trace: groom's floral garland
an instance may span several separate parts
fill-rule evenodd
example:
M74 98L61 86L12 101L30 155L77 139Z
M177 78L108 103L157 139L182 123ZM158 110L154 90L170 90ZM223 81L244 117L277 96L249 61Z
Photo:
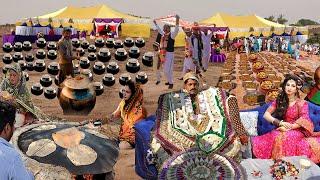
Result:
M175 93L170 96L168 106L169 104L169 116L172 128L177 131L188 137L195 138L200 149L204 150L204 151L209 153L218 148L224 143L226 139L225 135L226 125L226 120L225 115L222 108L221 99L218 98L218 94L221 91L211 88L198 94L197 98L199 105L199 109L200 113L196 114L194 111L191 99L187 94L183 93Z

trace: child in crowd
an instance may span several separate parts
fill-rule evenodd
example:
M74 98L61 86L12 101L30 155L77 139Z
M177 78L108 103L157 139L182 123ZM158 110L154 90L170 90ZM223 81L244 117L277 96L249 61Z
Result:
M161 65L164 61L164 57L163 54L160 53L160 44L158 42L154 42L153 44L154 54L154 58L155 56L154 60L155 60L153 64L154 69L156 74L157 82L156 80L156 84L157 86L160 82L161 78L161 72L160 67L161 69Z

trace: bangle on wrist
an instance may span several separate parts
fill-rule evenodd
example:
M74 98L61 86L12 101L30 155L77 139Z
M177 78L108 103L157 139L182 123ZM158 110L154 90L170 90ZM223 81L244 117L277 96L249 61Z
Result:
M280 128L282 125L283 120L282 119L279 123Z
M274 118L272 122L272 124L277 125L275 126L279 126L279 120L275 118Z

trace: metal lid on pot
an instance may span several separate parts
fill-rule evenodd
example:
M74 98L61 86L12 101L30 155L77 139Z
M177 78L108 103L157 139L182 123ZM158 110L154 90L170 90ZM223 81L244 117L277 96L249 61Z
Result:
M57 52L54 50L49 50L48 53L48 55L57 55Z
M32 44L31 45L30 41L24 41L23 44L24 47L30 47Z
M114 43L114 38L107 38L106 42L109 43Z
M137 73L137 77L139 77L141 79L146 79L147 78L147 74L144 72L139 72Z
M49 87L45 89L45 93L49 93L52 94L56 93L56 89L53 87Z
M78 90L85 89L89 89L91 87L91 83L89 79L86 75L81 74L79 75L78 75L74 78L69 78L65 80L63 84L67 87L73 89Z
M114 43L114 44L121 45L123 44L122 40L116 40Z
M26 66L26 62L23 60L19 60L18 63L20 66L21 67Z
M143 38L137 38L136 41L137 42L141 43L145 41L144 40Z
M132 47L131 47L129 51L133 53L138 53L140 51L138 47L134 46Z
M89 45L88 49L92 50L96 50L96 46L94 44L90 44L92 45Z
M47 74L44 75L40 78L44 81L50 81L51 80L51 76Z
M34 55L32 53L28 53L27 55L26 53L26 57L29 58L34 58Z
M22 57L22 53L20 52L15 52L13 55L13 57L17 57L16 58L18 57L21 58Z
M129 42L130 43L134 41L133 38L129 37L128 36L125 40L125 42Z
M104 43L104 39L102 38L96 38L95 42L100 43Z
M51 67L53 67L58 68L59 66L60 65L56 62L52 62L48 65Z
M104 53L110 53L109 49L107 48L102 48L99 50L99 54L100 53L106 54Z
M7 53L5 55L4 53L3 59L12 59L12 58L11 54Z
M89 45L89 42L86 40L85 40L80 43L83 45Z
M22 43L20 42L16 42L14 45L15 48L22 48Z
M11 43L7 42L3 44L3 47L8 48L12 48L12 47Z
M105 67L104 63L100 62L96 62L95 61L94 66L99 68L100 69L106 68Z
M99 89L103 89L103 86L101 82L93 82L93 86L95 87L99 87Z
M32 88L35 90L39 90L43 89L42 85L39 83L34 83L36 84L32 85Z
M50 43L49 41L47 46L53 48L55 48L57 46L56 43L57 42L50 41Z
M45 65L45 61L43 60L38 59L38 60L35 61L35 64L38 65Z
M139 65L139 63L137 59L132 58L128 60L128 63L134 65Z
M110 80L114 80L115 79L113 75L114 74L108 73L106 73L103 78L106 79Z
M89 61L87 57L80 57L80 62L88 62Z
M38 49L36 53L40 55L45 55L45 51L42 49Z
M45 44L46 42L46 40L44 38L40 38L36 41L39 43Z
M120 78L121 79L126 81L131 80L131 76L127 73L125 73L121 75Z
M116 54L121 55L125 55L127 53L125 49L123 48L119 48L116 50Z
M88 57L96 57L96 54L94 52L90 52L88 55Z

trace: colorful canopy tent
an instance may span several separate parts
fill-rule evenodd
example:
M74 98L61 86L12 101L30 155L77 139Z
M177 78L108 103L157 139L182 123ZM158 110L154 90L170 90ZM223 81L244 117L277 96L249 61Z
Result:
M281 24L275 23L271 21L265 20L265 19L255 15L239 16L235 16L224 13L217 13L216 15L204 20L200 21L201 23L208 24L216 24L216 26L223 26L223 27L227 26L230 28L251 28L249 27L258 28L264 28L274 26L272 27L279 28L284 28L285 26Z
M270 36L273 32L277 34L281 34L285 31L286 27L285 25L279 24L265 19L256 15L235 16L224 13L217 13L217 14L209 18L200 21L200 23L207 24L216 24L216 26L223 27L229 27L230 31L229 37L231 38L244 36L247 37L251 34L258 36L262 33L265 36ZM271 27L275 27L273 31L271 31ZM252 30L253 27L253 32Z
M124 21L123 20L122 18L94 18L94 22L96 34L100 34L101 35L103 34L108 35L114 37L118 37L119 34L118 33L120 24Z
M50 23L55 27L59 27L60 25L64 26L68 26L72 25L72 27L82 30L92 31L94 26L92 22L94 18L122 18L125 23L132 24L135 28L137 24L144 29L149 28L150 31L150 20L151 19L139 17L122 13L108 6L104 5L96 5L98 6L84 7L77 7L69 6L48 14L37 17L32 18L32 21L39 21L41 25L46 25ZM142 34L141 37L147 37L151 36L149 31L149 34ZM133 26L128 25L123 28L130 28ZM27 22L27 19L23 20ZM142 31L145 32L147 31Z

